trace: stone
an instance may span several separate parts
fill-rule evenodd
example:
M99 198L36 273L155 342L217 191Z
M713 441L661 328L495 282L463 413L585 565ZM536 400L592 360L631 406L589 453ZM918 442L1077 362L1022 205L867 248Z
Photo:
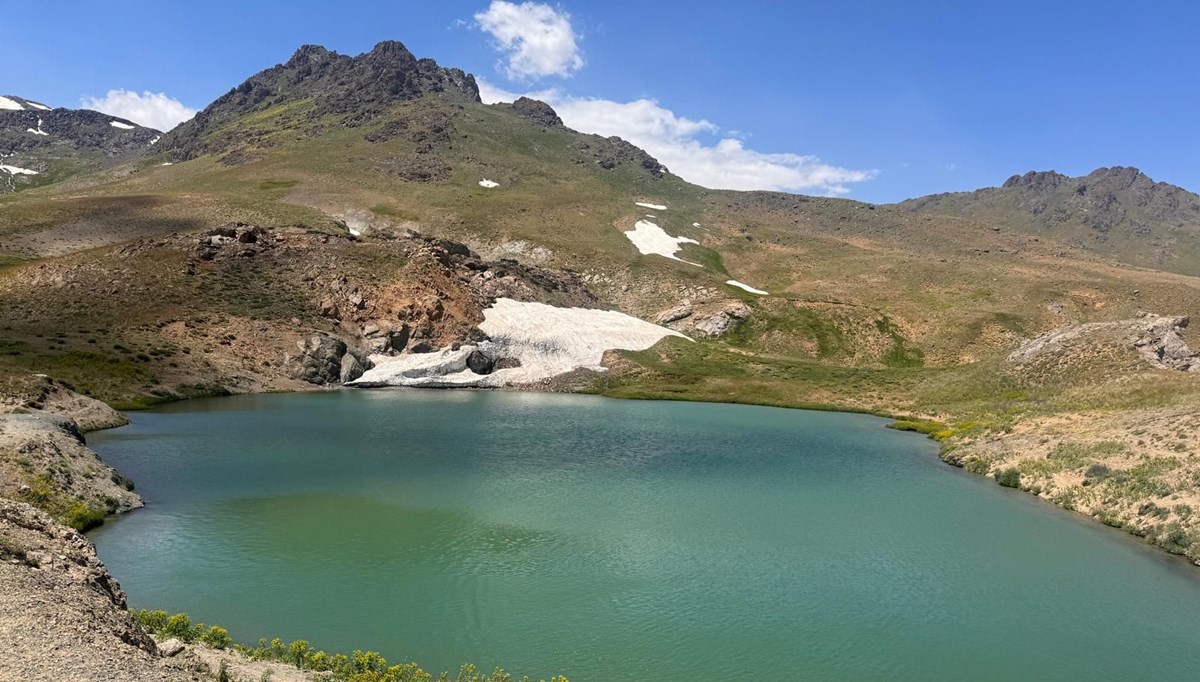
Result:
M512 103L512 108L517 114L533 122L546 127L562 127L564 123L551 106L541 101L522 96Z
M728 304L716 313L705 317L696 322L694 326L696 330L709 337L723 336L731 330L737 322L747 319L753 311L744 303L737 302Z
M495 360L479 350L475 350L468 355L466 362L468 368L476 374L485 375L490 374L495 368Z
M180 640L176 638L170 638L158 644L159 652L166 657L173 657L181 653L185 648L185 644Z
M365 372L365 368L361 362L351 353L348 352L342 356L339 377L340 382L344 384L359 378Z
M667 324L681 320L691 316L693 312L692 308L687 305L680 305L675 307L665 310L657 314L654 321L658 324Z

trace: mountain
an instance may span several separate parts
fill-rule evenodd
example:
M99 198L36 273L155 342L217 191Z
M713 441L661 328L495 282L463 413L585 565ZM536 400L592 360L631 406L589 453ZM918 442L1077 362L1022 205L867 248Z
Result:
M301 46L288 61L254 75L211 104L192 119L172 131L163 142L163 149L171 151L175 160L187 160L203 154L223 151L238 141L230 135L218 135L222 127L236 120L289 104L304 103L290 112L294 124L315 124L328 115L336 116L338 125L356 127L377 118L391 105L434 93L451 93L471 102L479 102L479 92L474 78L459 69L439 67L433 59L418 59L398 41L384 41L369 52L352 58L314 45ZM318 134L318 127L310 130L310 134Z
M1196 197L1129 169L1108 169L1077 180L1050 173L1017 177L1003 187L884 205L771 192L714 191L688 183L629 142L572 131L545 102L482 105L473 78L388 42L354 58L310 46L230 90L188 123L68 181L0 197L0 377L0 403L37 410L39 392L22 377L43 373L113 405L138 406L187 397L347 383L372 364L409 363L401 379L449 371L482 374L521 368L589 340L589 329L567 329L532 353L479 358L524 331L550 334L558 323L536 318L539 305L594 309L565 319L615 319L617 336L651 321L681 334L639 352L636 345L574 366L607 368L563 373L536 386L617 396L747 402L917 415L903 425L943 439L962 467L991 475L1021 464L1024 486L1137 528L1183 523L1200 537L1200 516L1137 516L1155 485L1119 486L1120 476L1080 487L1091 463L1122 471L1135 451L1155 460L1171 457L1180 419L1200 418L1200 372L1194 372L1183 319L1200 313L1200 282L1192 213ZM1130 438L1114 428L1156 409L1167 415L1123 450L1109 448L1049 461L1056 447ZM1142 473L1186 496L1200 492L1200 462L1182 461ZM1047 350L1018 363L1013 352L1038 337ZM533 317L488 325L501 307ZM1041 437L1068 420L1073 429Z
M956 216L984 222L995 226L1055 237L1077 247L1135 264L1189 274L1200 274L1200 196L1171 184L1154 181L1135 167L1099 168L1086 176L1073 178L1053 171L1034 171L1010 177L1001 187L926 196L901 203L900 207L919 213Z
M138 154L156 142L162 136L159 131L137 125L125 119L94 111L52 108L32 100L9 95L0 97L0 193L52 183L78 173L99 168L118 159Z

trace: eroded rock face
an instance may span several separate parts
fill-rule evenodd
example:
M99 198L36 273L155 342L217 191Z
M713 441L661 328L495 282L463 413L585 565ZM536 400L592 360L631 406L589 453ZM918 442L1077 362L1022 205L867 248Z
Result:
M662 311L656 315L654 321L658 324L667 324L685 319L693 314L692 306L686 305L681 305Z
M293 377L317 385L328 385L340 383L342 374L343 358L347 352L347 346L343 341L324 334L315 334L298 344L302 353L298 359L298 366L293 373Z
M1146 314L1137 318L1112 322L1087 323L1055 330L1026 342L1008 356L1008 361L1015 364L1027 363L1053 353L1070 353L1076 344L1094 341L1099 343L1110 338L1137 351L1144 360L1155 367L1180 371L1200 371L1200 351L1191 350L1182 334L1190 322L1186 316L1165 316Z
M728 304L719 311L696 321L694 327L696 331L711 337L718 337L726 334L739 322L748 318L751 313L751 309L745 303L735 302Z

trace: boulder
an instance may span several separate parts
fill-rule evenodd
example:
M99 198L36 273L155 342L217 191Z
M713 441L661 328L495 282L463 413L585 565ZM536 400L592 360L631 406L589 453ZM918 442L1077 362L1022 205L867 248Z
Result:
M693 312L692 308L687 305L680 305L675 307L662 311L656 315L654 321L658 324L667 324L681 320L691 316Z
M476 349L467 357L466 362L468 368L476 374L484 375L489 374L495 369L495 363L494 359Z
M365 368L363 364L354 354L348 352L342 356L339 377L340 382L344 384L359 378L365 372Z
M158 644L158 649L161 654L166 657L173 657L181 653L185 648L185 644L180 640L176 638L170 638Z

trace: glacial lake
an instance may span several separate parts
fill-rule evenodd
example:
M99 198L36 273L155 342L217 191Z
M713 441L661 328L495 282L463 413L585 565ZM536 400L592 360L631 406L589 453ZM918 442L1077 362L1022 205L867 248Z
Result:
M107 461L135 480L148 505L90 533L133 606L188 612L194 620L223 624L239 641L305 639L325 650L370 649L438 671L471 662L537 678L563 673L573 681L755 679L873 680L1194 679L1200 674L1200 571L1124 535L943 464L932 441L883 428L886 421L867 416L728 405L626 401L569 395L391 390L235 397L187 402L131 415L132 425L88 437Z

